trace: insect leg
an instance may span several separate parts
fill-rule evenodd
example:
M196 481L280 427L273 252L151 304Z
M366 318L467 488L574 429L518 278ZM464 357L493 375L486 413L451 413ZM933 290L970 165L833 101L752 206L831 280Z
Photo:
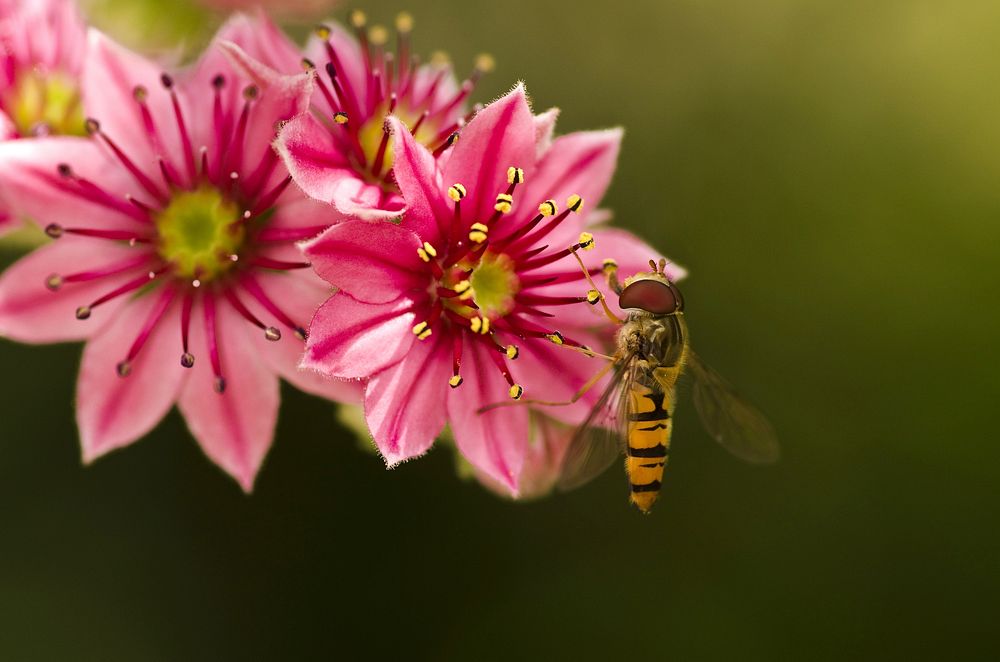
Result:
M610 361L587 382L567 401L548 401L529 399L511 400L498 402L487 405L477 410L479 414L502 407L524 405L555 406L566 406L574 404L581 398L603 378L615 366L615 361Z
M609 307L606 302L604 296L597 287L590 275L589 271L584 264L577 252L580 247L579 245L573 245L569 249L581 268L588 283L592 288L588 296L588 301L595 299L590 302L594 304L600 303L603 308L605 315L612 321L617 324L624 324L624 320L620 319Z

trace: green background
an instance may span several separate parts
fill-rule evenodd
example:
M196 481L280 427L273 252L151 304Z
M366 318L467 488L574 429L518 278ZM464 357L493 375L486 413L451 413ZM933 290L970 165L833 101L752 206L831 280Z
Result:
M142 442L84 469L80 464L71 407L79 347L26 347L0 341L0 658L102 660L397 658L445 660L578 659L972 659L996 656L1000 590L997 351L1000 238L1000 6L990 0L840 0L468 3L412 0L368 7L384 22L403 7L415 13L418 50L448 49L458 64L490 50L499 65L476 94L484 102L523 77L538 110L560 104L562 132L620 124L628 128L618 174L606 201L622 225L639 232L692 272L684 288L694 345L770 414L783 440L784 460L772 468L746 467L712 444L682 401L665 491L653 516L643 517L627 506L625 479L615 470L578 492L525 504L506 502L456 477L450 453L442 449L389 473L335 422L329 405L286 388L276 444L250 498L203 457L175 413ZM94 19L128 42L154 49L183 34L193 46L209 30L193 10L151 4L143 20L113 19L127 0L103 0Z

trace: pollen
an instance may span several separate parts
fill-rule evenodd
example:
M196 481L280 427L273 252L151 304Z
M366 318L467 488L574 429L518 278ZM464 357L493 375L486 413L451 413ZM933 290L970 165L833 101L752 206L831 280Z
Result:
M582 197L574 194L568 197L566 203L569 210L575 213L577 213L582 209L584 202Z
M488 237L488 233L489 227L482 223L477 222L472 225L468 236L470 240L478 244L485 242Z
M334 116L334 122L339 125L346 125L349 121L349 117L347 113L342 111L337 111Z
M449 379L449 384L451 388L456 388L462 384L464 380L461 376L456 374Z
M592 289L588 291L587 298L587 302L591 304L591 305L595 305L601 301L602 296L600 292L596 289Z
M539 213L545 216L550 216L554 215L558 212L558 208L554 200L547 200L539 205L538 209Z
M523 396L524 390L522 386L518 384L513 384L509 389L508 393L511 399L518 400Z
M449 198L455 202L460 202L467 194L466 188L460 183L456 183L449 187L447 193Z
M507 173L507 180L508 184L519 184L524 182L524 173L522 169L513 166L508 168Z
M388 31L383 25L374 25L369 31L368 37L372 44L376 46L382 46L386 44L388 40Z
M331 31L329 27L325 25L320 25L315 28L315 34L321 39L325 41L329 39L331 35Z
M595 246L595 242L594 238L592 234L588 232L582 232L579 237L579 246L584 250L592 250Z
M505 352L508 359L512 360L516 360L519 356L519 348L515 345L507 345Z
M469 280L462 280L455 284L452 289L458 294L460 300L466 300L471 299L474 295L474 291Z
M469 320L471 330L475 333L486 335L490 332L490 319L487 317L474 317Z
M355 10L351 12L350 19L352 26L359 29L365 27L367 23L367 16L363 11L359 10Z
M397 30L402 33L408 33L412 31L414 23L413 16L407 12L400 12L396 17L395 25Z
M604 260L602 266L602 270L607 271L617 269L618 265L615 259L608 258Z
M432 335L432 330L429 325L426 321L422 321L416 325L412 328L412 332L417 336L418 340L423 340Z
M495 210L503 214L511 213L512 208L513 198L511 195L502 193L498 195L496 199Z
M428 242L424 242L422 246L417 248L417 253L421 260L425 262L430 262L432 258L437 257L437 252L434 246Z
M546 335L546 336L553 344L560 345L565 345L565 340L562 334L558 330Z

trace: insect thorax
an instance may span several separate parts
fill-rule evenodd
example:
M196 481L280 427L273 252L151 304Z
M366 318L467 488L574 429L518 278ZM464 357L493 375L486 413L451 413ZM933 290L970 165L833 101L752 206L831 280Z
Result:
M627 320L620 330L618 338L619 352L622 356L634 355L642 367L650 371L663 367L672 367L683 363L687 342L687 328L682 314L654 315L644 311L631 311Z

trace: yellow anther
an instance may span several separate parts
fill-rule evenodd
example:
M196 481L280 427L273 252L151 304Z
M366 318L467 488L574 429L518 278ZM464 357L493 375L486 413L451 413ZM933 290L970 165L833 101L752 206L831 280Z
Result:
M569 210L573 212L578 212L582 209L584 202L582 197L574 194L568 197L566 203Z
M539 205L538 210L543 216L551 216L556 214L558 210L556 203L552 200L547 200Z
M431 258L427 251L422 247L417 247L417 253L420 259L425 262L430 262Z
M417 336L418 340L424 340L428 337L432 335L432 329L429 328Z
M602 296L600 292L595 289L590 289L587 295L587 302L591 304L591 305L595 305L601 301Z
M315 69L315 63L311 60L307 58L303 58L301 61L301 65L304 70L309 71Z
M469 239L475 243L480 244L486 241L489 228L485 225L477 222L472 225L468 235Z
M478 333L482 327L482 319L478 317L470 319L470 328L473 332Z
M432 330L429 325L426 321L422 321L414 326L411 331L421 340L425 338L430 335Z
M402 33L409 33L413 28L414 20L412 15L407 12L400 12L396 18L395 24L398 31Z
M437 252L433 245L428 242L424 242L423 246L423 250L431 257L437 257Z
M350 18L351 24L356 28L360 28L364 27L367 23L367 16L363 11L359 10L355 10L351 12Z
M456 374L449 379L449 384L451 388L456 388L462 384L464 380L461 376Z
M487 317L482 317L482 325L480 333L484 335L488 334L490 330L490 319Z
M510 212L512 208L513 199L511 195L503 193L500 193L496 199L495 210L503 214L511 213Z
M523 395L524 391L523 387L518 384L515 384L510 387L509 392L510 397L515 400L519 400Z
M523 183L524 179L524 173L522 169L513 166L508 168L507 173L507 178L508 184L518 184Z
M324 41L329 39L331 35L331 31L329 27L325 25L320 25L315 28L315 32L318 37Z
M440 67L449 65L451 61L450 56L445 51L437 50L432 53L430 57L430 63L435 66Z
M506 348L506 355L508 359L513 360L517 359L519 355L519 348L514 345L508 345Z
M617 262L614 259L608 258L603 260L602 268L605 272L612 269L616 269L618 266Z
M466 300L471 299L474 295L474 291L469 280L462 280L455 284L452 289L458 294L460 300Z
M340 111L335 113L334 118L335 123L340 125L344 125L348 123L349 117L346 112Z
M388 32L384 26L376 25L369 30L368 37L371 43L376 46L383 46L388 40Z
M592 250L595 246L595 242L594 238L592 234L587 232L582 232L579 237L579 246L584 250Z
M475 62L475 68L484 73L488 73L493 71L495 67L495 60L493 56L487 53L483 53L478 55Z
M563 345L565 342L564 338L560 332L555 331L545 336L554 344L559 345Z
M449 198L455 202L461 201L467 194L466 188L460 183L456 183L449 187L447 193Z

